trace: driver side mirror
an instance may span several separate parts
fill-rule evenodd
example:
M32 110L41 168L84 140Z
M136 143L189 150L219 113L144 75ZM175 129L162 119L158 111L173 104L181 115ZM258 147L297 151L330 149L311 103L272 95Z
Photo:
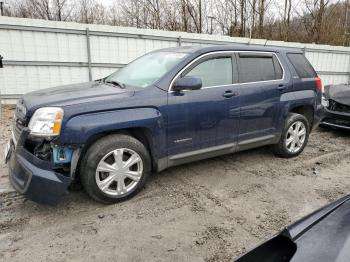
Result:
M172 89L173 91L190 90L197 90L201 88L202 86L202 81L200 78L187 76L184 77L179 79L174 82Z

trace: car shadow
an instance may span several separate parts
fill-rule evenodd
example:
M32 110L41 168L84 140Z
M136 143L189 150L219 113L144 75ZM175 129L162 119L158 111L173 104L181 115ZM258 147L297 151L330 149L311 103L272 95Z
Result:
M324 126L320 126L316 129L322 133L331 132L336 136L339 137L350 137L350 130L343 129L332 127Z

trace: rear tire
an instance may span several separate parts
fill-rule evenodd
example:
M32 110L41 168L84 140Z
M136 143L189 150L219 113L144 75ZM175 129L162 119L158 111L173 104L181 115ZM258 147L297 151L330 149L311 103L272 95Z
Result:
M302 115L295 113L289 113L279 142L273 146L274 153L278 156L286 158L296 157L303 151L308 141L310 130L310 125L306 117Z
M122 134L116 134L114 135L109 135L98 140L94 144L90 146L82 160L80 168L80 173L82 185L89 196L100 203L110 204L129 199L140 191L144 186L151 171L151 159L148 151L144 145L138 140L130 136Z

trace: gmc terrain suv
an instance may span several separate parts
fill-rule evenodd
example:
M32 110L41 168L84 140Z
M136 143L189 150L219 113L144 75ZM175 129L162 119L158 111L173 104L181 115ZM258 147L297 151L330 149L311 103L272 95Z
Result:
M45 203L57 203L74 180L80 181L88 195L100 202L111 203L131 197L142 189L151 171L160 171L176 165L271 144L276 154L282 157L294 157L301 153L306 145L310 131L319 123L323 110L321 103L322 93L322 84L315 71L300 50L246 45L227 45L223 46L169 48L148 53L107 77L96 81L47 89L25 94L19 101L16 109L12 135L6 151L6 159L9 163L9 177L14 188L34 201Z

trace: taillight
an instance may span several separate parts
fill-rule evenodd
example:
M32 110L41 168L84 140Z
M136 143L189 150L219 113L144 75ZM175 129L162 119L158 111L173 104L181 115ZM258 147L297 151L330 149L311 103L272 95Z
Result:
M319 77L315 77L316 87L316 88L318 91L323 93L324 89L323 91L323 86L322 81Z

